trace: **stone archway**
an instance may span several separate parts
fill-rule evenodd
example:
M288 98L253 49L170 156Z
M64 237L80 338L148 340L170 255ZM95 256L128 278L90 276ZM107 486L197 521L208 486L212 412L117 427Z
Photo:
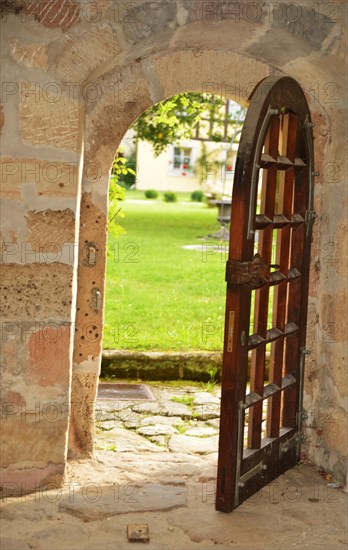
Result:
M219 93L246 105L249 95L257 84L270 74L281 73L271 65L228 51L206 50L193 48L182 51L164 52L133 61L121 69L115 67L99 77L100 99L87 107L85 130L85 174L90 166L99 171L95 182L83 181L80 218L78 289L72 383L72 410L69 440L69 453L71 457L90 457L93 452L94 426L94 408L101 362L101 343L104 309L96 310L93 295L96 289L103 297L105 288L105 272L106 226L108 183L108 173L117 147L127 129L139 115L153 104L177 93L188 91L209 90ZM97 260L94 266L89 265L86 254L88 243L95 243L97 247ZM319 106L313 103L313 117L324 127L326 122ZM315 145L326 148L325 134L322 141ZM314 322L310 311L309 322Z
M342 2L331 2L328 11L319 2L317 11L302 0L294 4L266 4L182 0L175 2L139 2L127 18L127 2L117 1L118 13L110 0L93 1L96 13L86 12L84 3L55 0L53 11L30 6L25 8L21 0L6 1L4 28L7 42L3 51L7 81L0 111L0 127L4 135L3 160L7 177L3 191L5 202L4 242L8 244L3 271L4 296L12 292L4 317L12 334L5 347L4 387L11 412L3 428L8 442L2 463L5 482L26 482L28 487L51 479L62 482L66 459L68 426L70 421L70 456L90 456L93 449L93 406L99 371L103 307L98 311L94 287L100 287L102 305L104 289L108 173L117 145L132 122L149 106L178 92L209 89L242 103L258 82L270 74L283 74L295 78L307 95L315 126L315 152L321 174L315 185L315 209L319 217L314 228L309 314L308 346L313 350L307 365L305 385L305 406L313 412L308 421L306 449L311 459L343 481L346 470L346 393L345 362L346 254L343 241L347 231L342 199L345 195L344 115L346 111L344 76L339 72L345 58ZM51 237L61 251L65 245L79 245L79 261L65 253L54 264L32 250L35 243L45 246ZM63 337L51 346L41 336L38 327L31 324L29 339L21 340L21 329L34 321L55 327L56 321ZM36 401L52 401L63 407L58 422L49 424L45 418L34 419ZM27 440L19 444L17 433L23 427L21 413L23 402L28 408ZM97 263L85 261L87 244L97 244ZM47 177L47 164L53 166L62 170L58 181ZM29 246L31 257L23 256L19 245ZM72 326L75 330L74 346L71 342ZM25 286L25 297L16 292ZM74 406L69 413L70 396Z
M247 106L250 94L259 81L269 75L271 68L261 62L225 52L189 50L150 56L141 62L128 65L121 70L115 69L99 79L101 102L96 102L86 116L86 141L90 145L86 148L85 169L86 180L82 184L80 220L78 286L72 385L72 410L69 439L69 456L91 456L93 451L94 427L94 405L99 375L102 348L101 343L104 309L97 310L94 296L96 291L104 295L106 260L106 225L108 190L108 175L117 147L128 128L139 115L152 105L173 95L189 91L213 91ZM88 259L88 247L92 242L96 247L96 265L90 265ZM227 68L230 74L238 74L238 78L228 83L224 82L224 75ZM88 181L88 174L94 173L95 181ZM191 64L194 70L186 71ZM168 66L173 74L168 76Z

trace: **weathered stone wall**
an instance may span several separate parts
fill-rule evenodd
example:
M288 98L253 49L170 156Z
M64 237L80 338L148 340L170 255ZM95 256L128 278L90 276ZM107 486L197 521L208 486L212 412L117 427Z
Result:
M2 337L3 423L6 442L2 447L3 481L34 487L36 482L61 481L64 470L70 418L69 448L71 456L90 456L93 450L93 404L100 365L103 311L108 173L117 145L130 124L149 106L176 93L192 90L217 92L246 104L253 87L269 74L282 73L295 77L306 92L316 127L314 131L317 168L321 174L316 180L315 202L318 218L315 226L312 256L308 346L313 351L307 363L305 386L306 430L307 440L304 448L315 462L342 480L345 474L347 401L345 343L346 305L346 249L345 113L345 2L318 3L206 2L199 0L164 0L160 2L99 0L95 2L71 0L7 0L2 3L2 84L0 126L2 130L1 173L3 198L2 237L3 246Z
M78 97L73 97L59 80L49 70L54 63L52 44L63 37L61 27L41 25L25 12L21 19L12 13L4 14L2 22L1 155L2 224L1 229L2 255L1 277L2 341L2 433L5 443L1 447L1 471L5 482L30 489L40 482L61 482L66 460L67 426L69 415L70 368L73 346L71 323L76 301L74 247L79 209L80 168L82 148L83 106ZM1 8L14 11L15 4L7 1Z

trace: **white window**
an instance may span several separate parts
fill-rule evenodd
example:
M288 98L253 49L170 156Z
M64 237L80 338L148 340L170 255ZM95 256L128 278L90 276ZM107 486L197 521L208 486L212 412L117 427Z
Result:
M173 153L172 160L169 161L171 167L170 172L176 174L183 173L192 172L193 168L192 163L192 148L186 147L175 146L173 149Z

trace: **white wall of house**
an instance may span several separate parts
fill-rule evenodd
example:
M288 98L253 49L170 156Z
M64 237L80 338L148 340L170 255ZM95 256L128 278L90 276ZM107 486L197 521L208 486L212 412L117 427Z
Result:
M176 146L171 145L157 157L154 156L151 144L144 141L139 141L137 147L137 173L136 188L140 190L154 189L158 191L190 192L199 189L209 192L230 195L231 193L236 153L238 145L234 143L232 161L217 169L213 161L204 167L197 167L197 160L202 152L202 142L195 140L181 140ZM212 142L205 142L207 150L212 151L220 147L224 150L228 150L229 144L219 144ZM219 160L224 160L224 154L222 150Z
M143 141L139 141L137 149L137 179L136 188L140 190L153 189L161 191L190 192L200 188L199 178L192 168L199 155L200 149L200 143L192 141L190 142L180 142L180 147L185 147L191 150L191 168L187 163L182 162L180 168L174 168L174 146L168 146L166 150L157 157L154 156L152 147L150 143Z

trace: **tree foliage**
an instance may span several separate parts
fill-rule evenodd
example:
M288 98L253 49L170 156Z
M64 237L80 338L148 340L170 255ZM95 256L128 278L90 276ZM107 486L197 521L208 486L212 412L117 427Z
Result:
M156 104L141 115L132 126L135 133L135 139L144 140L151 143L156 157L165 150L168 145L176 143L180 140L194 138L196 125L204 120L206 125L213 121L212 130L209 135L209 140L218 142L222 140L221 129L223 127L226 114L225 109L226 99L206 94L194 93L187 93L174 96L162 102ZM242 113L229 113L228 118L231 128L231 135L236 124L241 124ZM245 110L241 107L241 112Z
M134 140L145 140L152 145L155 157L166 150L168 145L174 144L181 140L194 138L198 122L208 129L209 140L217 142L222 141L221 131L224 127L226 112L225 108L226 100L220 97L193 92L176 95L166 100L156 104L142 114L132 126L134 133ZM128 179L132 180L136 175L134 169L130 167L130 159L124 157L123 151L120 147L116 153L111 172L109 203L109 230L115 237L124 231L117 220L123 217L122 210L119 206L119 202L124 200L125 190L119 183ZM241 106L239 111L234 110L227 114L228 122L228 136L231 141L241 128L245 111ZM215 152L208 153L203 143L202 157L198 160L201 164L211 162Z
M120 206L119 208L119 202L124 200L125 196L125 189L118 183L121 177L130 174L135 175L135 171L127 165L127 158L124 157L121 148L119 148L114 159L111 172L109 198L108 213L108 231L115 237L122 233L126 232L118 222L118 219L125 217Z

